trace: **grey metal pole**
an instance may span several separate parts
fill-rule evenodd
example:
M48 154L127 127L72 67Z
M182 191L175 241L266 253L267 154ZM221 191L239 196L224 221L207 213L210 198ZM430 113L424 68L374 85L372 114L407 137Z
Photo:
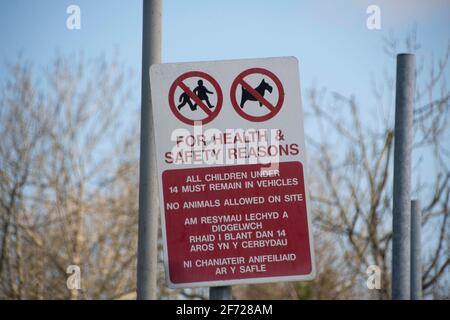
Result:
M411 300L422 300L422 274L421 251L421 228L422 220L420 202L417 200L412 200L411 203Z
M410 299L410 223L411 206L410 202L411 174L411 155L412 137L413 109L415 90L415 56L412 54L398 54L397 59L395 127L394 173L393 208L393 241L392 264L392 298L396 300L406 300Z
M139 218L137 276L137 298L143 300L156 299L157 295L157 252L158 218L159 214L158 205L158 195L156 171L153 117L150 89L149 69L152 64L161 62L161 26L162 4L162 0L143 0L142 58L141 111L140 161L139 194Z
M209 290L209 296L210 300L231 300L231 286L220 286L218 287L210 287Z

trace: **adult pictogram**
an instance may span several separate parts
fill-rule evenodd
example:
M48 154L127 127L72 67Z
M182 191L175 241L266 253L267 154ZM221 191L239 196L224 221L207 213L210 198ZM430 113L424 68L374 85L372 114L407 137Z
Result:
M213 120L219 113L223 103L223 98L222 91L217 81L212 77L206 73L199 71L191 71L183 74L176 79L172 84L169 91L168 97L170 109L179 120L189 125L200 124L204 125ZM189 106L188 110L185 106Z
M244 71L237 76L231 85L230 94L231 103L238 114L249 121L258 122L267 121L276 115L281 109L284 99L284 90L281 82L277 76L269 70L261 68L251 68ZM258 79L257 83L260 83L255 87L251 86L245 78L253 77ZM266 110L257 114L251 111L254 109L255 104L251 104L252 101L257 103L260 108L264 108ZM266 96L278 95L275 103L270 102ZM271 83L275 84L275 90ZM240 98L240 102L238 104L238 97ZM238 92L239 87L241 90Z

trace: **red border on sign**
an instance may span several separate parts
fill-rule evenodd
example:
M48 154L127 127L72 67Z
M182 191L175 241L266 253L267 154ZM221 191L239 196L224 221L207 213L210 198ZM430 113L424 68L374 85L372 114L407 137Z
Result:
M250 121L255 122L261 122L266 121L272 118L280 111L284 101L284 89L281 82L277 76L269 70L262 68L251 68L242 72L236 77L231 86L230 93L230 99L233 107L240 116ZM275 106L273 105L257 92L246 82L245 83L244 77L254 73L259 73L268 76L276 85L279 93L278 100ZM236 97L236 91L239 84L245 88L248 91L260 102L268 109L269 109L269 113L262 116L253 116L246 113L242 109L237 102Z
M200 124L204 125L216 118L220 111L222 107L223 102L223 98L222 91L217 81L212 77L206 73L198 71L191 71L183 74L176 79L171 86L168 95L169 105L172 112L178 119L184 123L191 125ZM213 86L217 94L217 100L215 108L211 111L183 82L186 78L199 77L204 79L210 82ZM194 100L197 105L207 114L206 118L198 120L193 120L186 117L180 113L176 106L175 99L175 92L177 87L180 87L184 92L188 94L190 98Z

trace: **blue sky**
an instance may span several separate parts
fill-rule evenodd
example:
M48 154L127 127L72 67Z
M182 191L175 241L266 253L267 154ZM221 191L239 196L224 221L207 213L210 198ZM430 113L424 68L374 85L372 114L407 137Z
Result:
M432 52L437 56L444 52L450 38L450 0L340 0L303 1L277 0L229 0L225 1L203 0L163 0L163 33L162 56L163 62L195 61L280 56L296 56L300 62L300 78L303 93L314 84L347 95L354 94L358 102L371 97L371 77L381 78L384 70L395 70L395 62L384 54L382 48L382 39L392 32L400 38L417 23L418 39L422 46L421 54L427 55ZM19 52L38 67L45 67L58 53L67 54L83 52L86 57L96 57L102 54L111 55L117 48L124 63L137 72L134 98L129 107L139 111L140 87L142 7L142 0L0 0L0 81L5 75L3 61L14 61ZM67 30L66 25L66 7L76 3L81 9L81 30ZM366 26L366 8L373 3L381 8L381 30L369 30ZM362 108L373 108L375 103L364 103Z
M450 37L450 2L442 0L421 1L417 0L373 0L317 1L237 0L217 1L195 0L191 1L164 0L162 62L194 61L275 56L296 56L300 61L302 87L306 88L315 83L345 94L355 94L357 98L370 93L370 77L382 69L393 67L392 62L383 54L381 38L392 32L401 36L417 22L419 39L426 51L443 52ZM44 65L54 57L56 53L74 53L82 50L87 57L108 54L118 47L124 62L140 72L141 46L142 0L39 0L0 0L0 61L11 60L20 52L37 65ZM366 29L366 7L371 4L377 4L381 10L381 30L374 31ZM65 25L67 17L66 9L72 3L81 7L81 30L68 30Z

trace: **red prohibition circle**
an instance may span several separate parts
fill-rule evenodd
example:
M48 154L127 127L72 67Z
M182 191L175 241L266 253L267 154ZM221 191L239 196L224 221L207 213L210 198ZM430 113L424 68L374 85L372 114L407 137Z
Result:
M277 76L269 70L262 68L251 68L242 72L236 77L231 86L230 93L230 99L234 109L243 118L253 122L261 122L269 120L273 117L280 111L284 101L284 89L281 82ZM274 106L258 94L259 97L257 97L252 93L259 102L263 103L264 106L269 109L269 113L262 116L255 116L247 114L243 110L239 105L236 99L236 91L239 84L242 86L242 82L246 83L244 80L245 77L251 74L256 74L254 73L262 74L267 76L274 82L277 87L279 95L278 100L275 106Z
M169 90L168 99L170 108L173 114L181 121L186 124L190 125L194 125L199 124L203 125L208 123L217 117L222 107L223 102L223 98L222 91L217 81L212 77L206 73L198 71L191 71L185 73L181 75L174 81ZM203 119L197 120L193 120L186 117L180 113L176 106L175 99L175 92L178 86L192 98L196 97L183 82L186 78L191 78L193 77L199 77L205 79L210 82L213 86L217 94L217 100L215 108L211 111L202 101L197 98L199 101L194 100L197 104L208 116ZM188 89L190 93L186 91Z

